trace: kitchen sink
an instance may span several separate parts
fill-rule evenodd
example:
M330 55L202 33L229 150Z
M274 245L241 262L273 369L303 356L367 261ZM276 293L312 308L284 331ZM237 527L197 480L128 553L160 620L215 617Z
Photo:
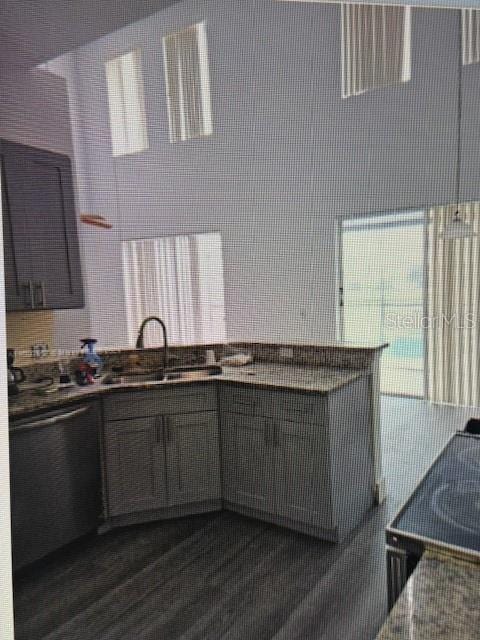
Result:
M129 371L118 373L113 373L105 375L102 381L105 384L129 384L142 383L157 384L161 382L170 380L193 379L199 379L213 375L218 375L222 373L221 367L217 365L194 365L190 366L172 368L165 371L161 370L145 371Z
M105 384L120 384L143 383L147 382L150 383L157 383L164 380L165 376L163 371L150 371L146 372L130 372L114 373L105 375L102 381Z

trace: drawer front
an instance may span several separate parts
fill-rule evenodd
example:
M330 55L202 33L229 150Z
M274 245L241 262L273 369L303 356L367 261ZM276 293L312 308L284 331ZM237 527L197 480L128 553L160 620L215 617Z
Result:
M225 385L220 388L220 406L222 413L226 412L245 415L270 417L298 423L325 424L326 420L326 398L318 394L304 394L293 391L283 390L270 390L260 389L250 386Z
M183 387L156 389L135 392L115 393L104 399L104 412L106 420L118 420L126 418L188 413L206 411L217 411L217 393L215 384L206 385L190 385Z

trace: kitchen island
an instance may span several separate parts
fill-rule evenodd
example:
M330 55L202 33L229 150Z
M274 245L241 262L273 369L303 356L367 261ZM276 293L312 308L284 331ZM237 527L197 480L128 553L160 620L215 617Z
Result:
M426 551L406 585L404 590L393 608L387 621L377 636L377 640L447 640L477 640L479 636L480 622L480 611L478 605L478 595L480 591L480 564L436 551Z

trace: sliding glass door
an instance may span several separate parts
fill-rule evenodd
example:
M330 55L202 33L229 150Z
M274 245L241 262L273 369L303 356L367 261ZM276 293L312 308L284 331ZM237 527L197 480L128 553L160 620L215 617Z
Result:
M366 342L380 343L385 341L390 345L383 354L381 368L381 391L384 393L423 397L425 385L424 365L425 343L425 215L423 210L343 219L340 223L340 253L339 337L344 341L362 344Z

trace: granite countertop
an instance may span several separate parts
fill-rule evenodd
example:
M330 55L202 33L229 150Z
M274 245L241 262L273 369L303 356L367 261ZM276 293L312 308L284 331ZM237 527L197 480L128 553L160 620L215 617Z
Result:
M255 363L242 367L224 367L222 375L216 377L225 381L249 384L262 387L266 387L290 389L320 393L330 393L361 377L366 372L361 370L326 367L317 367L267 363Z
M463 560L434 551L426 551L409 580L378 636L377 640L468 640L478 640L480 625L480 609L479 605L480 583L480 564Z
M91 399L104 394L139 389L152 389L181 384L224 382L247 384L263 388L273 388L326 394L334 391L361 377L366 371L351 369L342 369L327 367L309 367L281 364L256 363L241 367L223 367L223 374L202 378L169 380L153 383L142 382L113 385L106 385L98 381L94 384L83 387L76 386L45 395L39 395L33 390L22 390L19 395L9 398L9 416L19 417L45 409L49 409L87 399Z

